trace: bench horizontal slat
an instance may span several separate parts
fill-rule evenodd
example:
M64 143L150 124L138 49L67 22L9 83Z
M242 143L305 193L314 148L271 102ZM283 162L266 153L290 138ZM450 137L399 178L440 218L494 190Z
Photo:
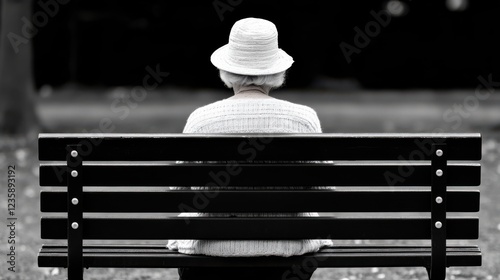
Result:
M118 243L114 244L101 244L83 245L83 252L90 253L90 252L101 253L110 253L135 252L139 254L153 254L157 253L164 254L177 254L177 251L173 250L165 250L166 248L165 244L125 244ZM323 252L342 252L346 251L354 253L359 252L406 252L410 251L415 252L426 252L431 250L431 246L421 245L412 245L404 244L400 245L380 244L361 245L355 244L342 244L344 245L339 245L324 247L320 250ZM67 244L45 244L41 246L44 253L67 253ZM480 248L476 245L452 245L447 247L447 252L477 252Z
M431 143L447 143L447 156L448 160L481 160L481 138L480 134L437 133L435 134L296 134L257 134L253 135L189 134L39 134L39 160L59 161L66 160L67 155L66 146L70 144L82 144L82 149L80 153L85 161L92 160L106 161L181 160L243 160L328 160L397 160L410 158L430 160L431 153L429 150Z
M372 190L360 191L352 190L312 190L302 191L294 190L280 191L276 190L254 191L222 191L206 194L201 191L173 191L161 192L157 191L141 192L119 191L107 192L102 191L92 192L84 192L81 200L84 212L140 213L173 212L314 212L429 212L431 208L431 192L427 190ZM479 202L480 194L478 190L454 190L447 193L447 212L479 212ZM61 191L42 191L40 199L41 212L67 212L67 192Z
M84 186L229 186L386 186L390 185L399 186L431 186L431 165L426 163L397 163L348 163L326 164L243 164L236 167L229 167L224 164L123 164L116 165L106 164L98 164L84 165L81 174ZM480 182L480 163L453 163L448 166L447 186L478 186ZM66 166L62 164L41 164L40 169L40 186L67 186Z
M164 245L148 246L110 246L104 245L102 246L84 246L83 261L85 267L123 267L156 268L181 267L215 267L219 266L232 267L289 267L307 264L319 267L379 267L390 266L423 267L430 265L431 247L399 246L337 246L325 248L316 253L285 258L277 257L226 257L222 258L196 255L186 255L166 249ZM477 246L456 246L447 248L447 266L481 266L481 253ZM67 263L67 248L63 246L48 246L44 245L38 256L38 263L40 267L65 267Z
M83 220L83 239L150 239L154 240L167 239L203 239L226 240L261 240L306 239L310 238L315 239L429 239L431 235L431 219L410 217L406 218L337 218L333 217L263 218L215 218L203 217L197 218L175 217L161 219L157 218L89 218ZM478 239L478 218L447 218L447 239ZM67 239L67 218L46 217L41 220L41 235L43 239Z

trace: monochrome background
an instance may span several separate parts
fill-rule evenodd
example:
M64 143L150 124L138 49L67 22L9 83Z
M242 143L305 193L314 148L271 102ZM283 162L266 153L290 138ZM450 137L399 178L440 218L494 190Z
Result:
M480 245L483 251L483 266L479 268L451 268L446 276L450 279L500 279L500 193L498 186L500 175L500 48L500 1L444 0L341 0L337 1L261 0L190 0L186 1L140 0L1 0L0 5L0 208L2 223L7 219L6 183L9 165L16 165L17 222L16 235L17 272L8 271L7 255L9 231L0 229L0 279L65 279L67 271L58 269L39 269L36 264L36 253L41 246L37 148L37 134L41 132L111 132L180 133L190 113L198 107L231 96L233 92L224 86L209 59L214 50L227 43L229 32L235 21L247 17L260 17L274 22L278 28L280 47L296 60L288 72L285 87L270 93L275 97L310 106L317 111L324 133L374 132L480 132L483 137L483 147L480 225ZM318 269L312 279L421 279L427 277L425 269L385 268L362 269ZM175 279L176 271L172 269L134 270L92 269L85 272L89 279Z

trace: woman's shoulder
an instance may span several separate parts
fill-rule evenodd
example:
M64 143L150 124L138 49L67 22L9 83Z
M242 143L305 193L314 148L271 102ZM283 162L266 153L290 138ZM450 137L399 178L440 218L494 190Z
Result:
M183 132L186 133L196 133L201 125L208 120L215 118L223 112L226 105L226 99L218 101L203 106L196 109L190 114L188 118Z
M187 121L192 120L199 118L204 118L215 115L218 113L216 112L222 111L233 104L226 99L222 100L216 101L212 103L199 107L192 112L189 117Z
M282 118L287 117L308 127L307 131L312 133L317 132L321 132L321 126L316 111L308 106L280 99L272 98L267 98L263 99L225 99L208 104L198 108L192 112L188 118L184 131L184 133L194 133L198 130L198 126L203 126L212 121L216 121L222 118L230 118L254 115L265 115L276 114L276 116Z
M306 123L310 127L311 131L309 132L321 132L321 128L319 119L317 114L314 109L306 105L295 103L289 101L278 99L274 99L275 101L283 111L283 113L292 116L294 116Z
M283 108L287 110L304 114L308 115L308 114L312 116L317 117L316 111L312 108L306 105L291 102L286 100L278 99L272 99Z

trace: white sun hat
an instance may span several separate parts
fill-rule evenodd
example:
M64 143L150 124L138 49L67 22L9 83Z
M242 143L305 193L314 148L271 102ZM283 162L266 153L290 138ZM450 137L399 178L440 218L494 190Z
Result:
M221 47L214 52L211 57L212 64L219 69L236 74L245 75L267 75L279 73L288 69L294 63L293 58L284 51L278 47L278 34L276 26L271 22L263 19L255 18L246 18L238 21L234 24L231 30L228 44Z

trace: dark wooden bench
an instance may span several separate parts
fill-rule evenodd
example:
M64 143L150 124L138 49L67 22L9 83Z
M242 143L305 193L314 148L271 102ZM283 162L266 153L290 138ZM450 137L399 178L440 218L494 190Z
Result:
M59 240L42 246L38 258L39 267L67 267L70 280L83 279L83 268L98 267L168 268L181 267L313 267L426 267L431 279L444 279L447 266L481 266L481 252L476 243L446 243L450 240L478 240L478 217L451 216L456 212L478 212L480 194L476 187L480 181L481 136L477 134L314 134L224 135L154 134L39 134L40 185L67 189L50 188L41 192L41 211L47 213L68 213L63 216L52 214L41 219L41 238ZM276 240L282 239L384 240L395 240L388 245L345 244L323 249L316 253L290 257L212 257L200 255L185 255L165 248L166 239ZM321 212L321 217L267 218L187 218L164 214L180 212ZM222 191L166 190L165 186L212 186L217 185L244 186L337 186L336 190L228 190ZM195 163L178 163L174 161L239 161L231 164ZM105 240L106 244L81 245L83 240ZM247 163L258 160L293 162L289 163ZM292 163L295 161L334 161L334 163ZM158 245L144 244L145 240L156 240ZM105 191L94 187L113 187ZM469 187L446 189L450 186ZM124 245L122 240L134 240ZM360 212L368 215L352 215Z

